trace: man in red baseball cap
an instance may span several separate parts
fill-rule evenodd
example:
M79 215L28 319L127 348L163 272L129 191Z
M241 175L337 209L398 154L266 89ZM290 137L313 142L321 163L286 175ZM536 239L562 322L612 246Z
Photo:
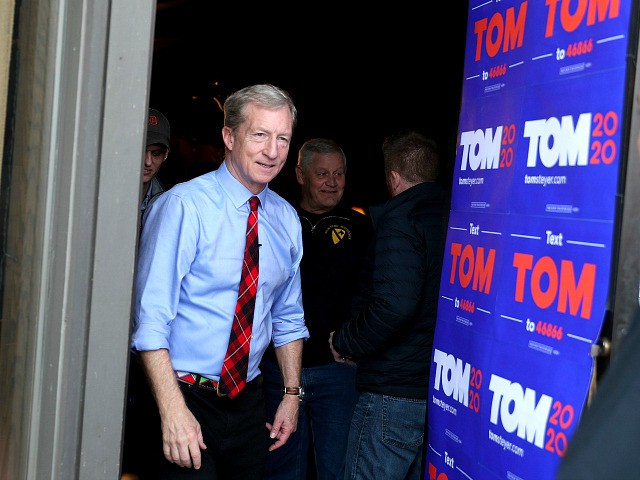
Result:
M156 479L156 469L163 458L161 432L158 427L160 419L158 411L137 353L130 352L129 361L127 408L125 420L122 468L122 474L128 474L137 480ZM170 124L166 117L158 110L149 108L146 133L146 148L143 160L143 174L140 210L140 230L145 213L151 205L165 190L157 175L162 165L167 158L170 150Z
M145 211L164 190L163 184L155 177L163 163L167 158L170 150L170 124L166 117L158 110L151 108L149 109L146 139L146 148L144 156L143 171L143 180L141 210L143 216Z

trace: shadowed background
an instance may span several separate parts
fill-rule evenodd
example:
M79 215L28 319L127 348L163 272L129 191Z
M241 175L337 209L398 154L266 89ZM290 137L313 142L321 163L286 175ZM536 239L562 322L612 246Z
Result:
M160 178L171 184L215 168L222 155L222 104L229 92L253 83L273 83L291 94L298 109L299 119L286 165L271 187L289 199L297 192L293 170L299 145L312 136L328 136L338 141L345 151L348 161L347 197L353 204L367 206L387 199L382 167L381 143L386 136L400 129L413 128L420 130L438 143L443 159L442 181L449 183L454 161L461 93L468 3L456 1L437 6L397 2L379 8L371 4L347 9L318 3L279 10L273 6L232 5L204 0L158 0L150 99L150 105L163 111L171 121L173 150Z

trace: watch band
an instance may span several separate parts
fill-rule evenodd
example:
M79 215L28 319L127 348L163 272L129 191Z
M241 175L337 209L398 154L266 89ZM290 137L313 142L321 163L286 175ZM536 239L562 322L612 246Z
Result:
M300 396L300 395L302 391L302 387L286 387L285 385L284 390L284 394L295 395Z
M286 387L286 385L283 389L283 394L286 395L294 395L298 397L299 401L301 401L302 402L305 396L305 392L303 386L301 385L298 387Z

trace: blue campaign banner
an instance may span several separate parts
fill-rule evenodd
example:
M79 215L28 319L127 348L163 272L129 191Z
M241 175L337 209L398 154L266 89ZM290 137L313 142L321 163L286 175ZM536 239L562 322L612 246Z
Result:
M506 261L502 257L505 251L503 244L506 215L452 211L450 215L441 277L440 294L438 309L438 322L447 321L455 322L472 332L489 335L494 334L495 323L493 319L498 288L502 281L499 277L498 267Z
M477 479L552 480L586 404L594 366L591 351L600 334L609 303L613 252L615 247L621 153L626 125L625 103L630 91L627 79L631 3L613 0L471 1L469 8L463 90L448 229L431 366L425 480Z
M540 352L558 359L582 358L590 355L591 345L598 340L607 305L608 284L610 276L613 223L542 217L511 216L504 223L503 263L497 290L493 336L497 340L510 343L520 348L521 353ZM588 385L591 372L585 372L584 381Z
M523 348L568 358L589 355L591 344L597 342L607 301L607 289L601 287L608 284L611 265L612 223L566 219L452 211L450 215L441 280L437 322L454 322L471 332Z
M516 154L521 137L522 113L521 115L523 92L516 96L494 95L478 98L472 108L466 108L460 118L458 142L454 172L451 205L452 210L498 213L507 213L511 210L512 187L514 181Z
M466 109L459 122L459 135L452 189L452 210L563 216L589 219L612 220L615 214L616 194L602 196L603 191L615 192L620 164L620 142L623 128L624 86L619 80L624 77L624 70L616 69L574 79L562 79L555 82L551 90L546 84L524 87L513 95L491 95L477 99L472 108Z
M494 342L488 336L473 333L459 324L451 321L437 323L437 335L457 339L444 348L434 347L430 375L428 447L425 478L434 479L552 479L578 423L579 413L584 406L588 385L583 378L582 372L591 368L592 360L587 356L569 361L542 353L524 354L521 348L510 343Z
M544 84L563 78L574 78L594 72L626 67L630 13L633 2L616 0L583 0L513 1L509 0L493 1L471 0L469 12L464 69L463 106L484 96L499 93L510 95L525 85Z
M524 115L518 129L518 139L514 165L515 171L511 199L511 212L534 215L548 215L612 221L615 215L617 183L620 167L620 147L623 128L624 86L625 69L614 69L573 79L562 79L555 82L551 88L547 85L535 85L526 89L526 94L522 99Z

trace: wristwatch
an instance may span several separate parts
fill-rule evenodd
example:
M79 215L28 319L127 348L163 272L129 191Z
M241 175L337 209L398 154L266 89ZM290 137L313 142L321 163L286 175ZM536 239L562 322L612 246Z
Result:
M299 401L303 401L305 394L304 389L302 385L301 385L297 387L286 387L286 385L283 389L283 394L286 395L295 395L298 397Z

